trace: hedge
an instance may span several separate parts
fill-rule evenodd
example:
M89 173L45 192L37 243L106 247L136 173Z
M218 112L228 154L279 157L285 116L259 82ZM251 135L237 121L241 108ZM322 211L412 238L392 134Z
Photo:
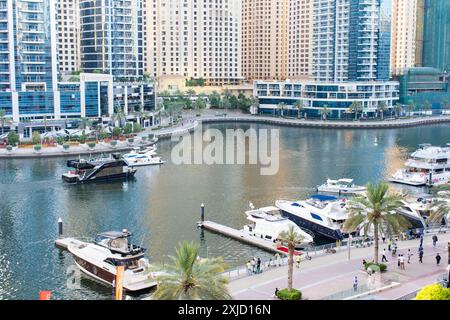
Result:
M381 263L377 264L376 264L372 262L368 262L364 264L365 269L366 271L369 267L373 267L371 269L375 272L379 269L381 273L387 270L387 265Z
M279 290L277 293L277 297L282 300L301 300L302 296L302 295L301 291L296 289L292 289L290 292L288 288L284 288L286 289Z
M442 287L440 284L434 284L425 287L419 292L418 293L415 299L416 300L450 300L450 289Z

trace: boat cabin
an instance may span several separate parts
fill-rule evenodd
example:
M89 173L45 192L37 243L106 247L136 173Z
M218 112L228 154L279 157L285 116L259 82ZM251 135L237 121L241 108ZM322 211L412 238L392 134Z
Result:
M138 255L140 256L144 254L145 250L146 249L130 244L128 240L132 235L125 229L121 232L115 231L106 232L98 234L94 240L95 244L102 246L110 250L111 252L120 254L123 256L133 256Z

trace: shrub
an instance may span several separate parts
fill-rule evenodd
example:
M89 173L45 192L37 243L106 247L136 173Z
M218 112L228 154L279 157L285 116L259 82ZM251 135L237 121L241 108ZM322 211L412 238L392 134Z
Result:
M95 142L89 142L88 145L89 148L91 149L95 148L96 144Z
M131 123L127 123L125 126L124 131L125 134L129 134L133 132L133 127Z
M415 299L416 300L450 300L450 289L446 288L443 288L440 284L435 284L424 287L420 292L419 291Z
M121 130L119 127L114 127L112 133L112 134L115 138L119 138L119 135L120 137L122 131Z
M40 144L36 144L35 146L34 144L34 150L37 152L41 151L42 147Z
M32 143L36 145L40 143L41 141L41 135L37 132L36 131L32 133Z
M14 131L10 131L7 136L8 144L13 146L15 145L19 142L19 138L18 134Z
M63 145L64 141L64 138L62 137L58 137L57 136L56 141L58 145Z
M301 290L293 289L289 291L290 290L286 288L277 292L277 297L282 300L301 300L302 296Z
M370 266L375 273L378 269L381 272L383 272L387 270L387 265L381 263L377 264L376 264L372 262L367 262L364 266L366 271Z
M8 145L6 148L7 151L11 152L13 148L11 145Z
M142 131L142 128L140 124L139 123L135 123L133 127L133 131L134 133L138 133Z

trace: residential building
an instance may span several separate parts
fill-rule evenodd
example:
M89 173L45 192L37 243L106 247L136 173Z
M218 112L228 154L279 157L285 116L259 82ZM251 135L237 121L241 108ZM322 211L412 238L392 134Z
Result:
M79 0L57 0L57 29L58 51L58 55L60 71L62 73L68 73L80 70L80 17Z

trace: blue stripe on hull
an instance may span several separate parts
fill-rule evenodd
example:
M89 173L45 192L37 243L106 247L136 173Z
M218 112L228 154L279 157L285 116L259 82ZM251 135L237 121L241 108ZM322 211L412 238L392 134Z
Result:
M305 219L289 213L290 212L283 211L283 214L301 228L307 229L313 233L334 241L338 240L342 240L344 238L342 234L339 230L334 230L320 225L312 222Z

